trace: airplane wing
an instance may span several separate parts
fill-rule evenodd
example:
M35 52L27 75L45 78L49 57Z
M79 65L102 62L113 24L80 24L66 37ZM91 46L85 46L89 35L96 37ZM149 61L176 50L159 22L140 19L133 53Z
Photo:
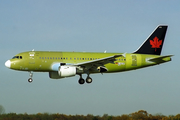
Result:
M97 70L97 67L102 66L102 67L106 64L110 63L114 63L115 60L116 62L116 58L121 56L125 56L123 54L121 55L116 55L103 58L90 61L79 63L73 65L78 66L80 66L84 68L86 70Z

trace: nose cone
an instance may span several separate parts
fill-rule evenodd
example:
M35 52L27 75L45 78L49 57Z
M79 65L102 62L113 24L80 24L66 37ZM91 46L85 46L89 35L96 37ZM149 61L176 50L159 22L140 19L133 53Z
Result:
M11 67L11 61L9 60L5 62L5 66L9 68Z

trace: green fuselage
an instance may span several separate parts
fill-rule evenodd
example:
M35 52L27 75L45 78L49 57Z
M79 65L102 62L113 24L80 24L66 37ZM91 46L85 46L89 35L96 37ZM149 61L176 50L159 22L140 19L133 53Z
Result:
M28 51L30 52L25 52L17 54L13 59L10 59L11 63L11 64L10 68L15 70L26 71L45 72L50 72L57 71L58 69L58 65L60 65L60 63L65 63L71 65L85 62L103 58L110 56L117 55L121 55L124 53L102 53L82 52L60 52L40 51ZM160 62L156 62L148 61L149 59L161 57L157 55L136 54L132 54L126 53L125 56L118 57L115 59L117 60L112 63L108 63L103 66L107 68L107 73L115 72L119 72L137 69L154 65L170 61L172 59L169 57ZM100 73L97 71L88 71L91 73Z

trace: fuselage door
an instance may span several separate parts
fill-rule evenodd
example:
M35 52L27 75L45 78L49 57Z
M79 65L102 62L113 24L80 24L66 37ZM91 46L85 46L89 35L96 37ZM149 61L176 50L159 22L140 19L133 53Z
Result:
M32 70L35 66L35 52L29 52L29 70Z
M132 66L137 66L137 56L136 55L132 55Z

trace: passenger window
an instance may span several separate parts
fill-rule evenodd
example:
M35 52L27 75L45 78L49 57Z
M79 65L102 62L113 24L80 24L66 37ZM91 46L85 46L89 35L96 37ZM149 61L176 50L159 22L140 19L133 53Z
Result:
M20 56L20 59L22 59L22 56Z

